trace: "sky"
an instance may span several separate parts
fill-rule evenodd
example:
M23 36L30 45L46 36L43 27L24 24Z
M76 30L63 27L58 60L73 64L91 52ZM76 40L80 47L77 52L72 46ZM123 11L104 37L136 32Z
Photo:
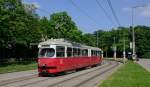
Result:
M23 3L30 4L35 4L38 9L36 11L37 14L41 17L45 16L49 18L51 17L49 16L55 12L67 11L68 15L72 17L72 19L76 24L80 30L84 33L91 33L97 30L101 29L106 31L110 30L119 26L119 25L116 21L108 4L107 0L97 0L106 11L109 17L109 18L105 15L104 11L101 9L96 1L96 0L72 0L73 2L72 4L71 0L23 0ZM131 12L132 14L131 7L132 7L138 6L134 9L133 14L134 12L133 21L134 26L139 25L145 25L149 26L150 24L150 0L110 0L115 13L119 21L121 26L123 26L127 27L131 25ZM75 4L75 5L73 4L74 2Z

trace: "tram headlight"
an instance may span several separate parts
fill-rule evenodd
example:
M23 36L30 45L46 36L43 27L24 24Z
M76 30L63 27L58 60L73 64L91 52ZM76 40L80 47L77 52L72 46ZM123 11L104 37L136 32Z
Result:
M42 61L38 60L38 64L42 63L40 62Z
M42 46L39 44L38 47L39 48Z

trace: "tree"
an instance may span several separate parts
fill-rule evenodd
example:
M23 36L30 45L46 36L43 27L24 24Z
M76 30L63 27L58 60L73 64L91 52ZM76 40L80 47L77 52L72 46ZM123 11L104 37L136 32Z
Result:
M143 58L148 57L146 58L150 57L147 55L150 55L149 52L150 54L150 27L142 26L136 26L135 29L135 38L136 44L135 42L136 46L136 51L139 57L145 57Z
M82 38L82 42L87 45L92 46L96 46L96 39L94 35L89 33L85 34L84 34Z
M49 38L50 38L54 37L52 36L52 32L50 26L49 20L45 17L42 17L40 20L39 25L40 23L40 29L42 33L42 39L44 39L45 40ZM42 40L42 41L43 41L44 40Z
M58 12L60 13L56 13L52 14L50 18L51 18L50 21L50 29L54 31L53 36L55 38L65 38L71 40L75 40L72 38L75 38L76 40L75 41L80 41L78 40L77 39L79 39L77 36L81 35L81 31L79 31L76 25L72 20L70 16L67 16L69 15L65 12Z
M5 57L14 57L19 55L18 52L21 55L25 55L25 53L23 53L27 51L27 49L30 49L29 46L31 42L36 42L40 41L40 32L38 24L38 17L34 14L29 13L25 11L24 5L22 4L21 0L0 0L0 23L0 42L1 46L0 48L3 49L3 50ZM17 49L22 49L22 52L20 53L20 50Z

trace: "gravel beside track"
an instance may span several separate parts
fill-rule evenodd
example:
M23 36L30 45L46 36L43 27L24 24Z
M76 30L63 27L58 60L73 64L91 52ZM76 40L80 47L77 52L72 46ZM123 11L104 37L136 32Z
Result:
M31 79L36 78L37 78L37 75L30 75L32 76L28 76L16 78L12 79L4 80L0 82L0 86L6 85L9 84L18 82Z
M13 79L19 78L23 77L30 76L38 74L37 70L30 70L26 71L23 71L10 73L2 74L0 74L0 82Z

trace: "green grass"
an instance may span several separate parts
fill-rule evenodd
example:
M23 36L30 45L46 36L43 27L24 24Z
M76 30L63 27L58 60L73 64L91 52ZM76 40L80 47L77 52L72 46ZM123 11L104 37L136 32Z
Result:
M20 63L6 64L0 65L0 74L5 73L13 72L22 71L28 70L37 69L37 63L35 62L31 62L33 63Z
M114 73L106 80L98 87L150 87L150 72L149 72L142 67L136 63L130 62L127 63L121 67L118 71Z

